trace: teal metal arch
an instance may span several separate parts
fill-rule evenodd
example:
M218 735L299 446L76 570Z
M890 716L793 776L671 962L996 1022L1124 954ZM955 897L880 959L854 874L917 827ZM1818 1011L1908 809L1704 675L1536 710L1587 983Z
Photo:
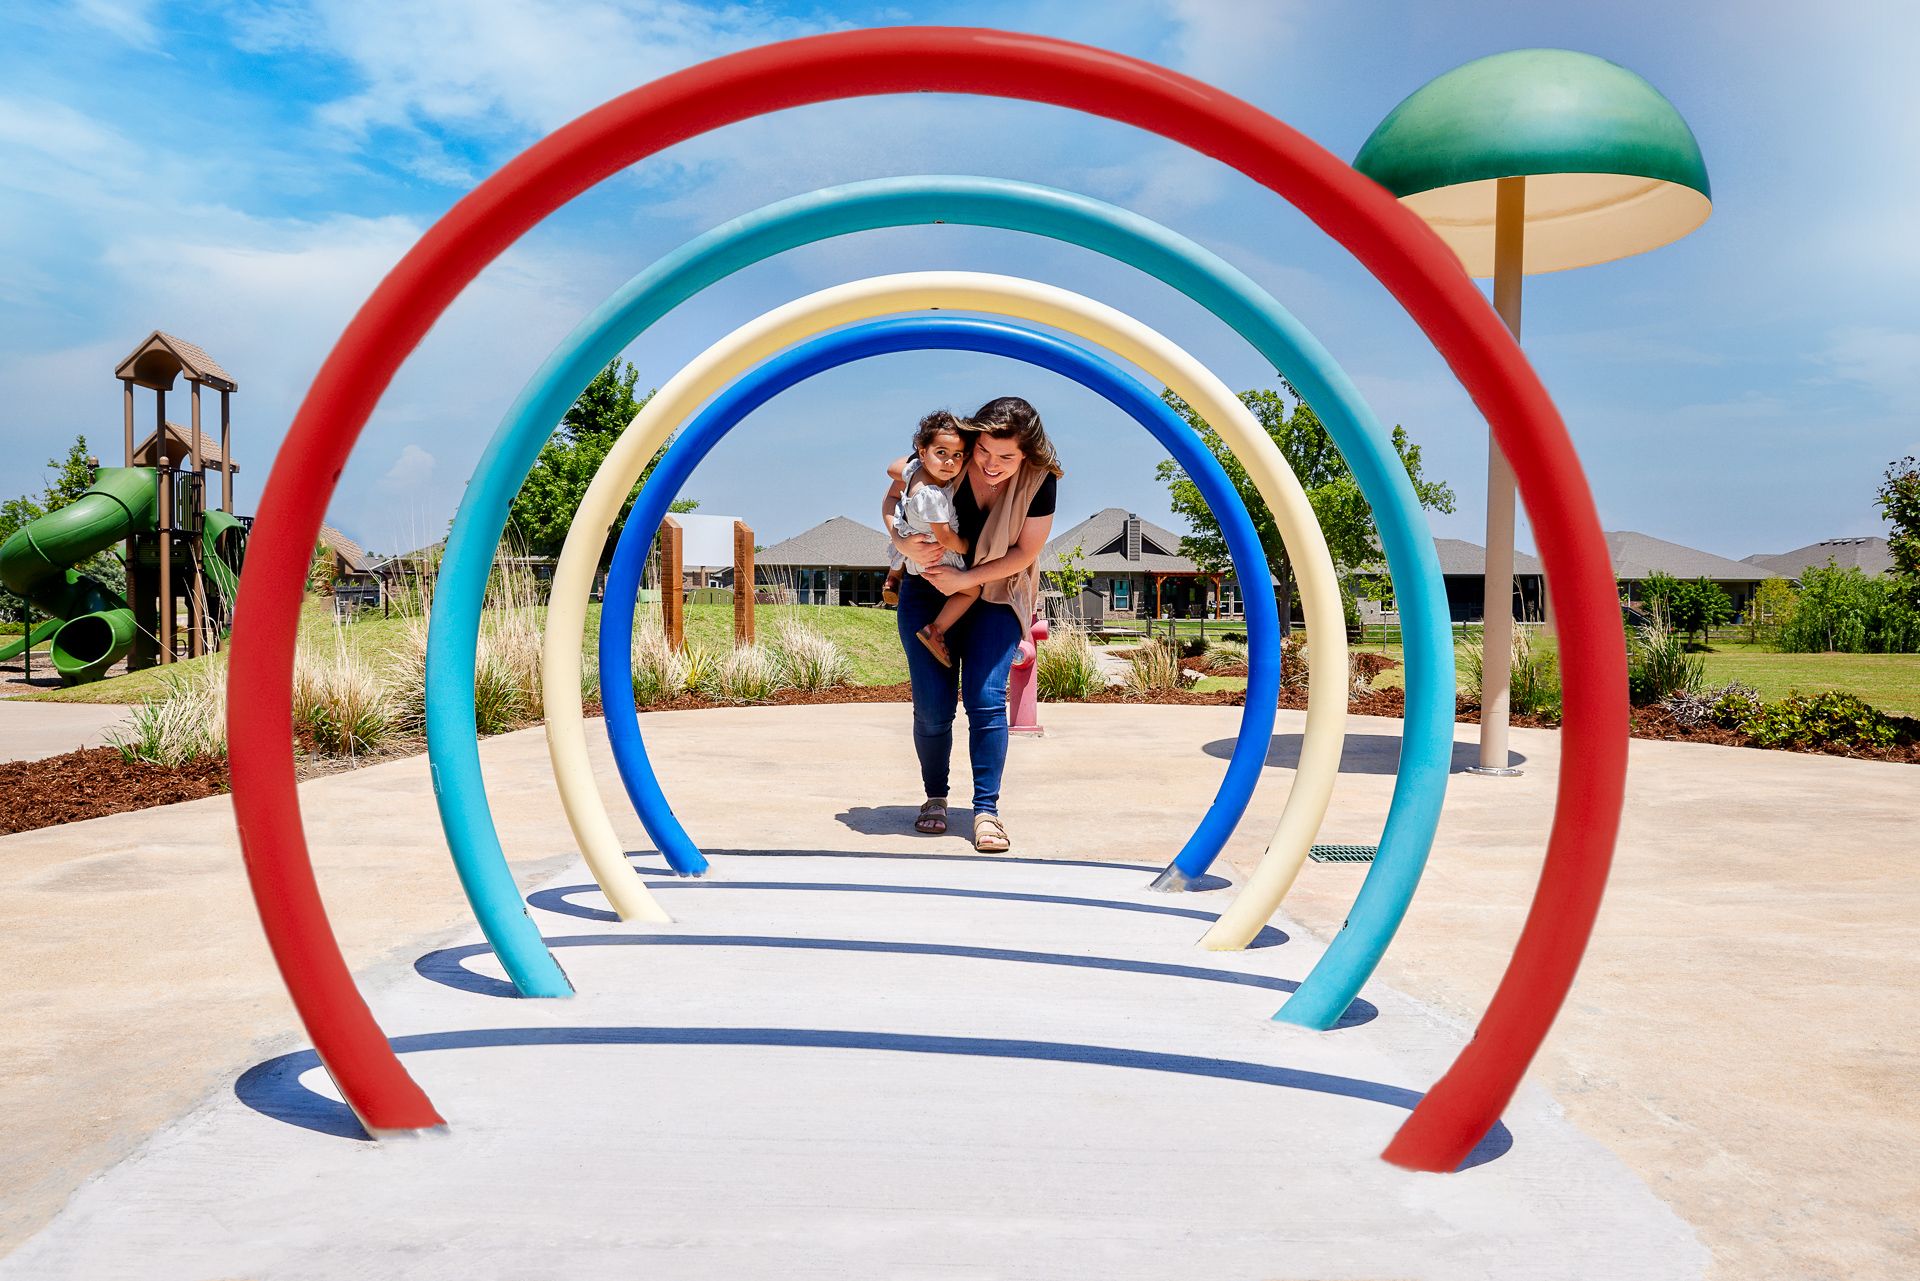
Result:
M1015 181L960 176L879 179L817 191L764 207L698 237L637 275L592 313L546 360L495 432L455 515L435 595L427 659L427 735L437 803L459 875L484 932L516 987L527 996L565 996L572 988L541 940L512 881L486 802L473 715L474 666L485 581L512 501L555 424L600 368L674 307L731 273L788 249L863 230L947 222L1028 232L1079 245L1145 271L1206 307L1249 341L1314 406L1374 510L1404 627L1407 701L1401 761L1377 856L1341 931L1276 1018L1321 1029L1333 1025L1371 974L1404 916L1431 847L1451 763L1454 693L1452 634L1437 555L1410 481L1387 435L1344 372L1305 327L1251 279L1188 238L1128 211L1074 193ZM1176 866L1156 884L1178 889L1190 876Z

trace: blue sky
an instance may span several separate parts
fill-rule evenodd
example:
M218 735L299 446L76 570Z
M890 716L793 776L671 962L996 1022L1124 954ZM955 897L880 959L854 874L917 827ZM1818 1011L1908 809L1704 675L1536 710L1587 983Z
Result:
M155 326L198 341L234 372L241 511L251 511L272 454L325 351L384 271L469 187L547 131L635 83L745 45L839 27L910 22L1004 26L1086 41L1181 69L1240 94L1348 158L1390 107L1427 79L1476 56L1527 45L1581 48L1635 68L1673 100L1699 136L1714 184L1715 216L1688 239L1638 259L1528 281L1525 342L1575 434L1608 529L1635 529L1735 557L1881 529L1870 495L1886 462L1920 448L1920 92L1908 66L1920 27L1911 5L1860 0L1546 6L1529 3L1243 3L1228 0L716 6L657 0L314 0L297 4L83 0L16 13L0 66L0 435L7 494L37 486L37 464L83 430L106 462L119 461L118 359ZM1484 487L1485 425L1442 363L1381 288L1301 216L1223 166L1132 130L1045 107L942 95L806 107L684 143L573 202L486 272L437 326L384 397L342 480L332 519L374 549L397 549L440 536L487 436L538 363L592 306L646 264L719 220L824 185L898 173L976 173L1041 181L1114 200L1189 234L1251 274L1296 312L1347 367L1385 421L1404 423L1461 501L1435 532L1479 541ZM873 360L812 381L763 409L709 458L687 489L707 510L746 517L769 542L837 513L877 523L879 469L923 411L1014 391L1039 404L1068 464L1062 519L1117 504L1170 524L1152 441L1109 407L1051 376L985 357L924 354ZM1119 305L1189 347L1236 388L1271 384L1273 373L1225 327L1165 287L1093 254L1008 233L943 227L877 232L799 250L742 272L677 311L629 352L653 386L730 328L802 293L878 272L956 267L1035 277Z

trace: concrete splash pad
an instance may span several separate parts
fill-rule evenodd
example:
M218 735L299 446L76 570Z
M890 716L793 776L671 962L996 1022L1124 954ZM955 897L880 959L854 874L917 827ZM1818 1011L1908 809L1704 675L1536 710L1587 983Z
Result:
M1693 1233L1616 1158L1568 1124L1545 1094L1528 1087L1469 1168L1450 1176L1408 1174L1378 1160L1380 1148L1459 1043L1463 1029L1377 984L1336 1031L1315 1034L1268 1020L1318 948L1285 921L1245 954L1201 953L1192 944L1232 891L1166 896L1147 891L1151 865L796 851L717 853L711 881L671 880L651 855L639 862L677 922L666 928L619 925L577 865L529 895L535 919L581 991L572 1001L515 1000L474 931L383 968L367 989L405 1059L452 1121L446 1136L377 1144L364 1140L303 1047L272 1057L82 1189L53 1223L0 1264L2 1278L542 1277L624 1270L656 1278L754 1277L1699 1277L1706 1258Z

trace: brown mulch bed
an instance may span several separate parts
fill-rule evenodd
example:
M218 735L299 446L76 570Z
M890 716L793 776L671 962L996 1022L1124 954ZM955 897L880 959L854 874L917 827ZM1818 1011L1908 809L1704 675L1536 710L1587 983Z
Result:
M1753 748L1757 750L1779 750L1920 765L1920 723L1908 718L1896 718L1896 722L1906 721L1906 741L1883 749L1839 743L1763 748L1754 743L1749 735L1711 723L1682 724L1666 709L1655 706L1634 709L1631 714L1631 732L1634 737L1655 740L1702 743Z
M225 759L204 760L177 767L125 762L116 749L101 746L37 760L0 763L0 835L217 795L227 790Z

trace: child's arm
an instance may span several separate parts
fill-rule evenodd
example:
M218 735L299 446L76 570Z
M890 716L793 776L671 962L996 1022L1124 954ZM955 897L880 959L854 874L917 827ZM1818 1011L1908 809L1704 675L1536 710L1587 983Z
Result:
M964 556L969 550L969 541L960 536L949 522L934 522L929 524L929 528L934 538L944 549Z
M902 480L909 458L903 456L889 464L886 472L896 483Z

